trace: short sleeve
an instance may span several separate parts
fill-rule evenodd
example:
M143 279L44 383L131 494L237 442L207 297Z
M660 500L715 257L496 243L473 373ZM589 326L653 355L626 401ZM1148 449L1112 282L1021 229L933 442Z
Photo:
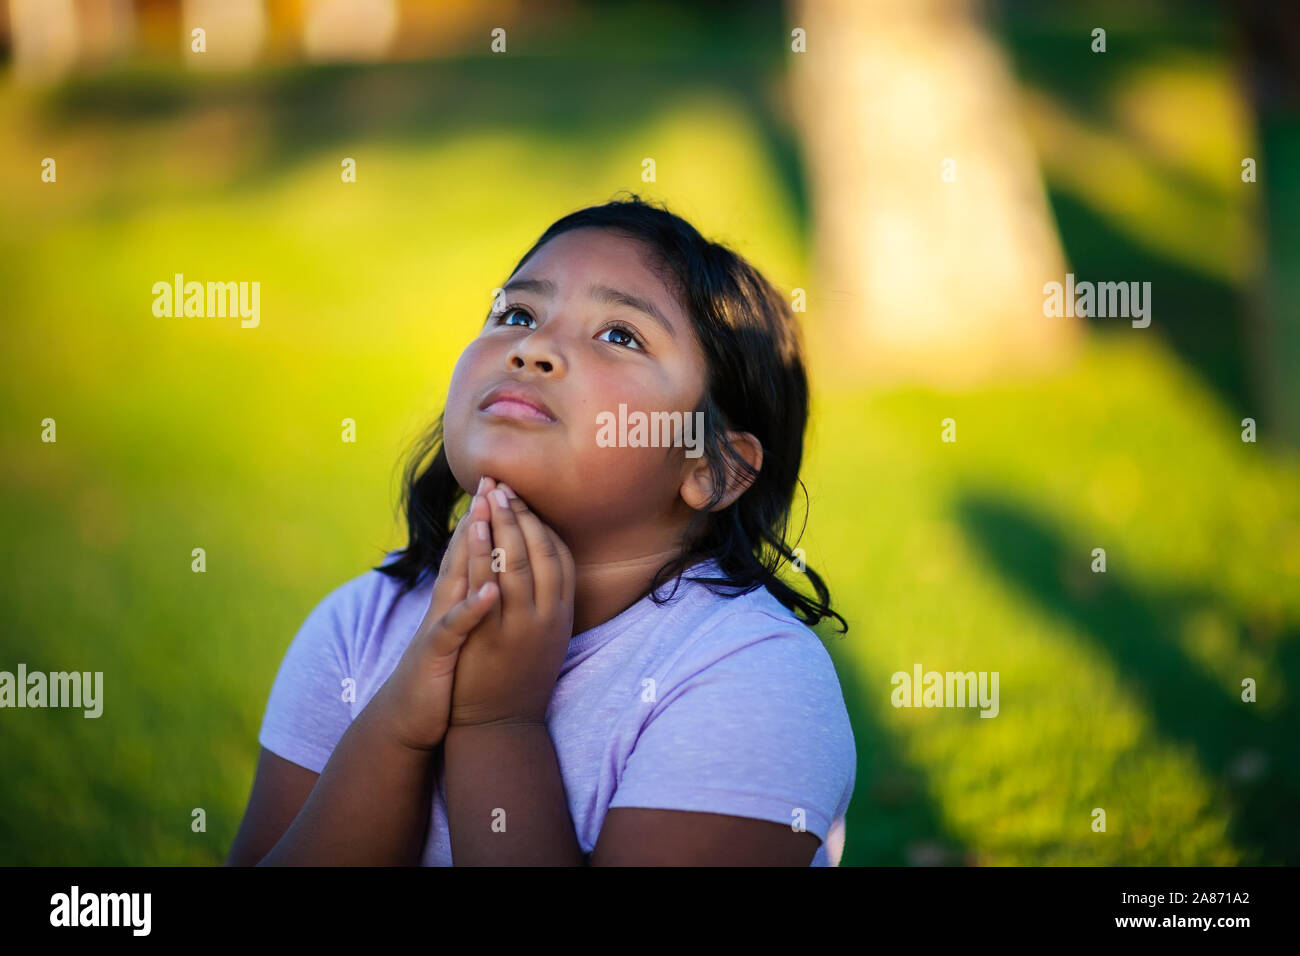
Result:
M344 678L357 676L350 673L350 647L357 628L356 579L341 586L324 598L308 615L287 649L271 688L258 739L263 747L292 762L318 773L322 771L335 747L350 724L353 716L345 695Z
M635 807L717 813L801 825L824 842L851 794L856 768L855 747L841 689L829 654L813 632L769 633L701 663L663 694L631 750L609 807Z

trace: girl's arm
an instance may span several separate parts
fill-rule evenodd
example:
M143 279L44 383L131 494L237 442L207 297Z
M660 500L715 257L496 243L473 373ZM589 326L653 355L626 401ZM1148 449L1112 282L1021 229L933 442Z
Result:
M446 805L454 862L457 866L474 865L584 866L586 861L576 838L553 745L544 723L520 722L451 726L445 740Z
M445 738L457 657L467 635L497 599L493 584L455 603L447 613L439 615L449 596L435 593L424 621L389 678L343 734L293 822L266 855L255 861L263 865L418 865L421 857L432 799L434 759ZM265 829L265 824L246 821L243 830ZM250 814L256 802L250 799Z
M445 738L457 659L468 634L497 601L496 584L490 582L472 594L467 593L466 566L470 557L491 559L482 540L467 544L465 530L480 514L486 515L486 506L477 496L449 542L425 617L392 674L341 737L319 777L264 751L246 815L227 862L234 865L417 865L421 859L432 799L434 759Z
M591 866L809 866L822 841L811 831L794 831L790 825L765 820L713 813L627 807L609 809L604 819L591 858Z
M252 866L259 862L285 833L301 809L319 778L319 774L283 758L262 746L260 751L253 784L244 817L225 861L225 866Z
M397 740L367 707L343 735L290 826L264 856L258 858L236 840L228 864L332 866L418 865L425 840L432 797L434 751L412 748ZM256 832L259 823L246 817L241 833ZM249 815L254 813L255 801L250 800Z
M483 550L467 562L468 587L496 578L501 594L500 613L490 613L466 644L458 660L449 726L444 743L446 803L453 859L456 865L585 865L585 859L575 835L556 755L543 718L572 632L574 565L567 547L512 491L489 480L483 489L490 505L490 544L501 551ZM498 573L492 554L505 556Z

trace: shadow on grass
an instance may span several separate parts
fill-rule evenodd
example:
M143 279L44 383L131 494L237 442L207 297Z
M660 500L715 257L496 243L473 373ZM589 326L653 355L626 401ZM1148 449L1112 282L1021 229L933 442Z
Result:
M1227 13L1219 4L1200 2L1196 8L1161 17L1139 7L1128 10L1109 2L1080 2L1067 18L1054 6L1041 4L1038 0L1003 0L993 12L993 23L1011 56L1016 74L1033 85L1049 89L1058 100L1089 120L1109 123L1114 93L1131 79L1132 73L1165 61L1190 55L1205 58L1224 57L1229 42ZM1092 30L1100 25L1106 29L1106 52L1094 52Z
M840 866L958 865L974 863L965 846L944 827L940 810L928 794L926 773L909 764L900 751L892 731L874 719L875 708L867 704L867 691L852 660L836 655L836 642L846 639L821 626L817 630L833 656L854 734L857 756L857 772L854 792L846 817L846 839ZM887 695L892 689L885 679L875 694Z
M1070 545L1064 533L1005 500L989 494L970 494L959 501L958 514L963 528L1007 580L1047 611L1085 634L1110 656L1121 679L1145 705L1160 735L1192 746L1231 819L1230 836L1247 865L1300 864L1300 776L1295 759L1295 742L1300 735L1300 710L1293 695L1273 716L1265 717L1257 704L1244 703L1219 680L1212 680L1180 647L1177 636L1185 618L1204 610L1230 622L1236 634L1250 632L1253 623L1239 618L1214 593L1189 589L1157 591L1139 589L1117 566L1119 555L1109 553L1106 574L1090 572L1090 546ZM1263 637L1274 644L1283 688L1300 688L1300 634L1293 630ZM1257 690L1262 700L1278 692L1263 680ZM1263 677L1245 672L1228 675L1234 685L1244 676Z
M1256 388L1257 378L1250 375L1245 306L1233 286L1216 278L1163 257L1132 240L1075 197L1057 190L1049 190L1049 198L1076 281L1138 281L1151 283L1151 326L1146 329L1132 329L1130 319L1089 317L1089 327L1104 334L1157 334L1187 366L1194 369L1236 416L1257 415L1263 399Z
M1149 11L1129 11L1104 3L1082 3L1068 18L1031 0L1005 0L994 19L1018 78L1044 92L1086 124L1122 140L1126 150L1195 205L1208 209L1229 201L1164 157L1158 149L1125 131L1115 111L1115 96L1137 76L1163 63L1177 63L1189 57L1210 65L1234 57L1231 17L1219 4L1200 3L1176 16L1152 17ZM1052 189L1050 199L1068 259L1079 281L1151 281L1154 305L1149 332L1164 336L1181 360L1200 375L1240 417L1257 415L1266 398L1258 392L1258 375L1252 374L1248 333L1249 307L1231 284L1171 261L1128 237L1097 212L1060 190ZM1106 52L1093 53L1092 28L1103 23L1107 29ZM1118 329L1122 320L1091 318L1089 324L1107 331ZM1207 232L1203 241L1211 246L1222 238Z

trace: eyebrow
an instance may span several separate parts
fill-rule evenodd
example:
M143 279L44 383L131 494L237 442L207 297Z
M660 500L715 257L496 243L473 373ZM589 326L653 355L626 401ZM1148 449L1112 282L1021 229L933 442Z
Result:
M668 333L671 337L676 338L676 332L672 324L653 303L643 298L594 282L587 290L588 295L597 301L608 304L625 306L641 312L656 320ZM503 292L518 291L533 292L544 298L552 298L556 292L556 285L553 281L544 279L514 279L503 287Z

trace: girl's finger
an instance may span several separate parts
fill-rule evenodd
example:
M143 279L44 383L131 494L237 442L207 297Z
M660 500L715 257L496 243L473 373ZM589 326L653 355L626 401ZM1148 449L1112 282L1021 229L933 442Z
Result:
M498 547L504 549L504 567L498 579L502 589L502 604L517 607L534 605L534 590L532 562L527 541L520 527L511 504L512 500L507 494L505 486L499 484L490 495L492 516L493 542Z
M574 559L570 550L559 534L552 529L551 533L556 543L557 551L559 552L562 571L562 583L563 595L567 600L572 601L574 596L576 584L576 568Z
M496 584L489 582L452 607L440 620L434 631L432 645L435 653L441 656L456 652L463 644L472 630L480 623L497 601L499 590Z
M524 501L503 484L502 488L507 494L512 512L522 531L530 559L532 580L532 599L539 612L548 613L554 609L560 589L563 585L563 571L557 544L558 538L528 507Z
M464 543L476 512L482 514L482 501L475 495L465 514L457 524L445 549L439 571L439 578L452 601L461 601L468 594L468 551Z
M556 600L560 602L567 601L571 603L573 601L576 578L575 564L570 551L558 533L544 525L553 540L557 555L557 563L560 569L560 578L559 591L556 596Z
M469 593L476 592L489 582L500 584L492 567L492 556L493 540L489 521L490 511L484 501L477 515L470 520L466 535L465 544L467 552L467 580ZM480 490L478 497L483 500L489 492L487 488L495 485L490 479L486 479Z

